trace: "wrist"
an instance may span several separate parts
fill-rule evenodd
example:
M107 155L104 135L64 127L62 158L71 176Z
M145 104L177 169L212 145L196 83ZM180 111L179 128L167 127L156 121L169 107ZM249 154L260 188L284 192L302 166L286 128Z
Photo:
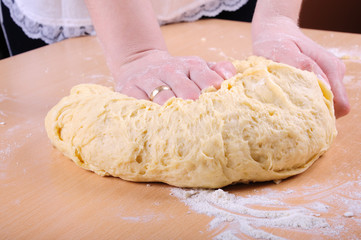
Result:
M258 0L257 3L255 11L255 17L268 18L276 17L281 16L287 17L293 20L296 24L298 21L299 15L302 3L302 0Z
M125 56L122 58L108 58L107 61L108 66L111 72L115 78L119 77L120 76L126 71L129 66L140 65L144 65L143 62L148 60L146 59L157 59L169 57L169 52L165 49L159 49L154 48L150 49L145 49L135 52L129 54L129 55Z
M252 34L256 34L266 29L273 28L275 29L284 27L283 24L294 25L298 26L298 19L301 6L302 0L259 0L257 3L252 23Z
M273 34L281 33L284 32L285 28L293 28L291 29L297 28L298 30L298 26L296 22L292 19L286 16L278 15L274 15L276 16L271 16L267 18L254 18L253 22L252 23L252 38L256 37L260 34L264 34L266 32L273 32Z

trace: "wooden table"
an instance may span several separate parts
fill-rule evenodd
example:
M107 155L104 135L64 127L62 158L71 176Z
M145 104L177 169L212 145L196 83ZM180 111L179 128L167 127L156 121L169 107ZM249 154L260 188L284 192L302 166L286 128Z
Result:
M91 172L81 169L51 146L44 129L44 118L48 110L70 91L71 86L81 83L97 83L112 86L112 78L106 66L104 57L98 42L93 36L68 40L0 61L0 239L7 239L211 239L231 229L238 238L252 239L233 224L223 223L212 229L208 226L213 217L192 210L176 197L170 194L172 187L156 183L148 184L127 182L113 177L101 177ZM360 99L361 89L361 35L323 31L305 30L306 34L343 59L347 67L345 82L352 107L351 114L336 121L339 134L329 151L306 172L277 184L267 183L231 186L223 190L241 197L264 196L282 201L285 206L308 209L318 217L327 220L329 227L320 231L316 229L280 228L259 227L264 231L289 239L305 239L305 237L321 239L355 239L361 237L361 129L360 125L361 111ZM243 59L251 54L250 24L217 20L205 20L196 22L164 26L162 30L171 53L175 55L198 55L210 61L233 59Z

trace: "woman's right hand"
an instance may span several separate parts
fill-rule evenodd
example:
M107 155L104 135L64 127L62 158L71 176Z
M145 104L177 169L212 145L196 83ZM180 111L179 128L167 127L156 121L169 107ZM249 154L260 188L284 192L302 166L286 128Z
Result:
M161 50L150 50L132 55L117 69L112 69L116 84L115 90L126 95L139 99L149 99L153 90L161 86L167 86L171 89L161 91L154 97L153 101L161 105L167 101L170 97L177 97L185 99L190 99L194 100L198 98L202 90L210 86L214 86L215 88L219 88L223 80L230 78L236 73L235 67L229 62L209 63L198 57L175 57L170 55L167 51Z
M233 65L229 62L224 62L213 64L207 62L198 57L174 57L169 54L150 1L140 0L125 1L111 0L104 1L90 0L85 0L99 39L102 45L108 65L116 83L116 90L126 95L140 99L149 99L153 91L157 88L164 85L170 88L170 90L164 90L158 93L152 100L157 103L161 104L165 103L168 99L174 96L186 99L197 99L202 90L212 85L218 88L223 80L234 75L236 71Z

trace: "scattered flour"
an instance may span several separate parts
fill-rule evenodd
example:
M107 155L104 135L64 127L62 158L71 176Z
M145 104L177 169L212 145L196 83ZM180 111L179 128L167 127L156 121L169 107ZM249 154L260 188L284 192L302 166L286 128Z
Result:
M348 84L352 82L355 78L354 76L350 75L345 75L343 81L344 84Z
M132 222L152 222L150 221L154 220L155 216L153 215L146 215L144 216L122 216L121 219Z
M346 217L353 217L354 215L354 213L352 212L345 212L344 215Z
M345 60L361 60L361 50L359 45L354 45L349 48L349 49L331 48L326 49L337 57L342 59Z
M214 218L209 225L210 231L221 226L229 226L221 234L217 235L215 239L240 239L235 235L239 234L248 235L249 237L265 239L284 239L264 230L264 227L273 228L283 228L301 230L307 231L315 229L319 231L324 228L329 230L330 226L326 220L305 207L297 206L292 207L280 201L264 196L251 196L243 197L228 193L222 189L214 190L191 190L176 188L172 188L171 195L177 197L192 209L198 213L205 214ZM257 206L269 209L267 210L260 210Z
M235 232L231 231L225 231L215 237L215 240L237 240L239 239L236 235L235 237Z
M319 202L314 202L310 204L309 205L308 207L315 210L319 212L323 212L324 213L328 212L328 211L330 207L327 205L323 203Z
M214 52L218 53L218 55L226 60L227 60L231 61L235 59L231 57L226 54L222 49L218 48L211 47L209 48L208 49L208 50Z
M207 215L213 218L209 225L209 230L215 230L217 235L214 239L242 239L246 238L265 239L283 239L272 231L278 229L279 234L289 231L303 233L307 235L317 236L317 239L343 239L346 235L352 239L358 239L361 235L361 192L361 174L359 169L350 169L348 173L349 179L342 181L335 179L327 184L305 184L300 190L288 189L279 191L269 187L254 189L252 194L244 195L237 195L229 193L221 189L214 190L171 188L170 195L176 197L186 204L194 212Z
M6 92L2 93L0 93L0 102L4 101L9 99L9 97L8 97Z

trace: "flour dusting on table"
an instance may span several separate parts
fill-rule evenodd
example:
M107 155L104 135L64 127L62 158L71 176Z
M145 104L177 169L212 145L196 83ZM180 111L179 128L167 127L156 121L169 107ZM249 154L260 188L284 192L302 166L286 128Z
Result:
M227 230L219 235L216 239L238 239L235 234L236 230L251 237L266 239L283 239L264 230L259 229L259 227L271 227L300 229L303 230L329 228L328 222L311 211L302 207L290 207L280 201L272 199L267 197L257 196L240 197L222 190L223 189L213 190L187 190L174 188L171 193L179 198L194 211L214 217L214 219L209 223L210 231L222 225L227 224L231 230ZM263 210L257 209L256 205L269 208L274 210Z
M360 61L361 59L361 55L360 46L358 45L353 45L346 49L338 48L335 47L326 49L337 57L343 60L351 60Z
M204 214L214 218L209 224L209 230L216 230L220 233L214 239L242 239L242 235L258 239L285 239L273 233L271 229L280 229L283 231L294 231L312 234L315 234L321 238L330 237L337 238L342 231L347 231L347 222L342 220L355 218L356 223L360 216L361 208L359 197L361 188L361 182L359 178L357 181L345 182L331 190L325 189L321 186L304 187L304 191L296 191L292 190L280 191L265 189L254 195L238 196L221 189L215 190L186 189L176 188L171 189L171 195L177 197L196 213ZM337 206L340 214L325 218L335 201L342 202L342 206ZM306 199L304 203L296 205L287 203L287 198L297 198L297 197ZM314 201L314 195L316 195L325 201L324 202ZM355 189L351 193L348 189Z

